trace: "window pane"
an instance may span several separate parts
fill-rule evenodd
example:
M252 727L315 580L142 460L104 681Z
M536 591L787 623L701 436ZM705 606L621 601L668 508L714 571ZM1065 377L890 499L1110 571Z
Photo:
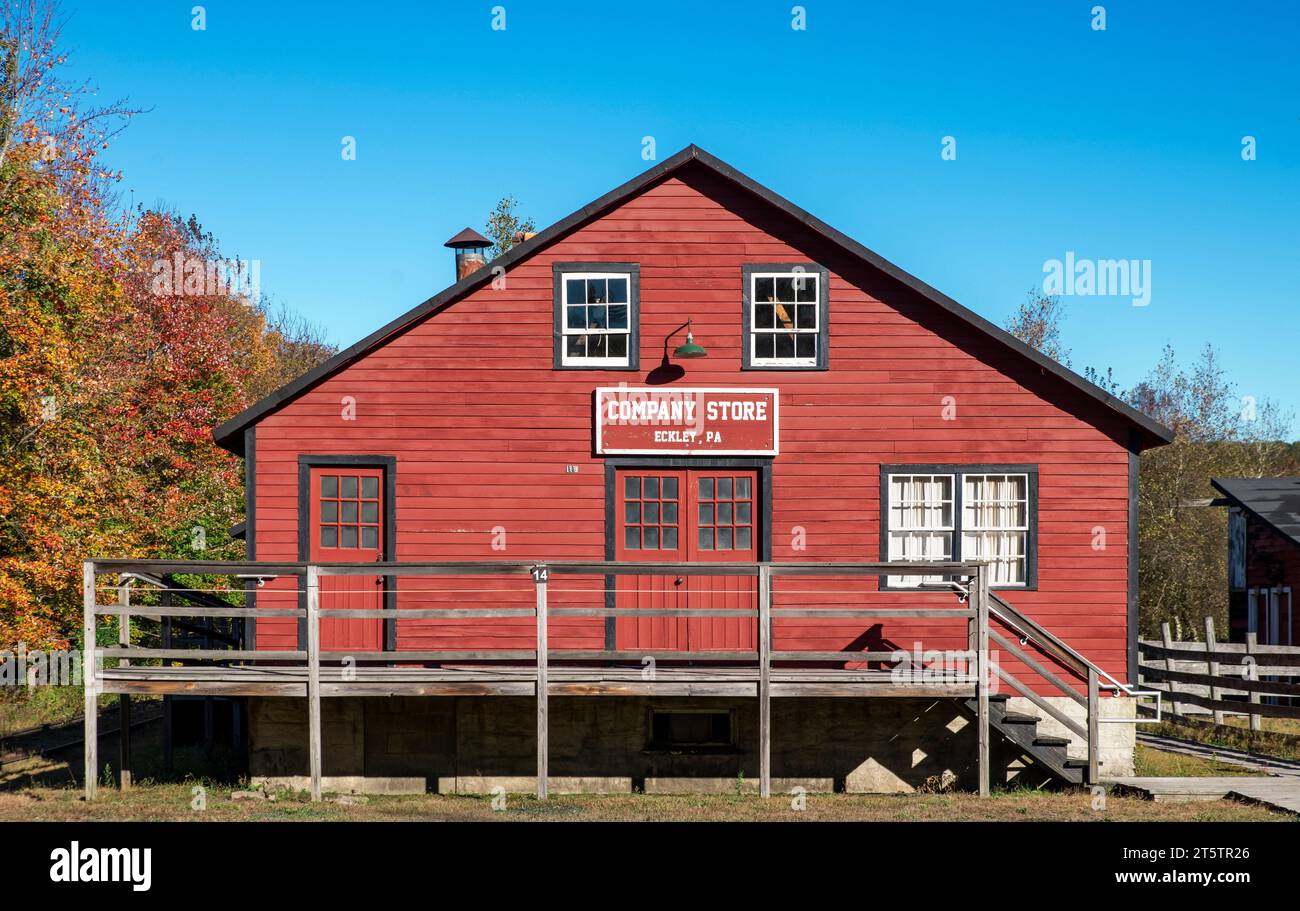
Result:
M638 476L629 476L625 478L625 498L631 500L640 498L640 486L641 478Z
M341 520L344 522L354 523L358 521L358 504L355 502L343 502L341 505Z
M659 545L659 531L658 527L645 527L643 530L643 539L644 549L658 549Z
M617 305L608 307L608 314L609 328L614 329L624 329L628 328L628 307L625 305Z
M337 547L337 528L331 525L321 527L320 532L321 546L326 547Z
M573 358L584 357L587 353L586 336L578 335L566 336L566 352L567 356Z
M644 480L644 499L657 499L659 495L659 483L660 479L657 477L646 477Z
M378 531L377 527L371 526L367 526L361 528L361 546L370 549L378 549Z
M666 477L662 479L662 495L661 499L668 500L675 500L678 496L678 480L674 477Z
M624 335L611 335L607 337L607 346L608 356L614 358L621 358L626 357L627 353L628 336Z
M751 479L747 477L736 478L736 499L749 499L751 496Z
M716 520L718 524L732 524L732 503L718 503L716 513Z
M699 495L700 499L709 500L713 499L714 495L714 482L712 478L699 478Z
M775 355L775 336L769 333L767 334L760 334L755 337L755 357L761 359L772 359Z
M802 359L815 359L816 355L816 350L817 336L812 334L802 334L796 337L796 356Z
M569 306L566 308L567 316L567 327L571 329L585 329L587 325L586 313L588 308L581 306Z
M346 548L356 548L358 541L357 526L340 526L340 546Z
M566 282L566 302L570 304L581 304L585 303L586 294L585 291L585 281L582 279L568 279Z
M358 480L356 476L341 477L340 492L340 496L344 498L356 498L358 491Z
M666 527L662 529L662 549L667 550L676 550L678 546L678 531L676 527Z
M606 279L587 279L587 304L605 303L608 301L606 283Z
M367 502L362 504L361 509L361 517L363 522L372 523L378 523L379 510L377 502Z
M603 335L593 335L588 336L587 347L587 352L590 357L597 358L607 356L607 337Z
M796 327L802 329L814 329L817 325L817 306L814 304L800 304L795 308L796 316Z
M594 329L603 329L608 328L608 307L601 305L599 306L589 306L587 309L587 317L588 327Z
M751 530L748 526L736 528L736 549L745 550L751 548Z
M335 476L321 476L321 495L324 497L337 497L338 493L338 478Z
M775 357L778 359L789 359L795 356L794 340L792 336L785 333L773 335L775 346Z
M609 279L607 285L609 300L612 303L626 303L628 300L628 283L627 279L620 278L618 279Z
M754 297L755 302L769 302L775 300L774 285L774 279L770 277L765 278L756 278L754 281L755 286Z
M736 504L736 524L749 524L752 522L751 511L752 507L749 502L741 502Z
M818 290L819 276L814 274L805 274L801 278L796 280L796 296L798 301L818 301Z
M719 527L717 530L717 550L728 550L732 549L733 543L733 530L729 527Z
M321 520L324 522L337 522L338 516L338 505L337 501L329 500L321 502Z
M627 527L625 530L625 549L632 550L640 549L640 529L637 527Z
M710 525L714 523L714 505L710 503L706 504L701 503L698 508L699 512L699 524L704 525Z
M728 477L717 478L716 485L716 499L730 499L732 496L732 479Z
M640 503L627 503L625 506L625 522L632 524L638 524L640 521Z
M365 477L361 479L362 489L362 496L369 499L378 499L378 478L374 477Z
M775 281L776 300L780 302L793 302L795 299L793 277L778 277Z
M754 328L762 329L765 328L770 329L775 327L774 307L770 304L757 304L754 310Z
M644 504L644 522L657 524L659 521L659 504L656 502L648 502Z
M791 305L777 303L774 308L777 327L785 329L793 328L794 321L793 312L795 308Z
M663 513L662 524L675 524L678 520L678 505L674 502L665 502L663 505Z
M713 530L710 528L701 528L698 532L698 545L700 550L713 550Z

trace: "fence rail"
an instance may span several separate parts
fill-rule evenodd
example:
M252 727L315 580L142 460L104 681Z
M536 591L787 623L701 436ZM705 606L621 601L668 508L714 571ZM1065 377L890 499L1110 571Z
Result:
M1300 651L1300 647L1258 643L1256 633L1248 633L1245 643L1225 643L1217 641L1213 618L1205 617L1205 639L1201 641L1173 641L1169 623L1162 624L1160 640L1139 640L1140 674L1145 684L1161 690L1174 715L1213 715L1214 724L1223 724L1226 715L1248 716L1250 731L1261 731L1261 718L1300 719Z
M143 661L168 679L218 666L264 669L280 675L266 686L266 693L292 694L281 672L287 667L304 677L309 707L309 767L313 799L321 798L321 695L342 695L347 686L334 681L333 665L341 662L412 663L515 663L501 692L518 693L521 685L531 685L537 701L538 796L546 798L550 677L568 662L689 661L740 667L726 673L727 686L752 680L759 702L760 794L770 796L773 662L858 664L894 660L898 651L860 650L823 651L779 649L773 642L773 620L840 620L894 618L961 621L965 632L958 640L974 655L973 687L976 707L980 794L990 793L989 687L1000 678L1086 741L1093 781L1097 773L1099 669L990 591L988 565L970 562L774 563L630 563L603 561L508 562L338 563L94 560L84 566L86 699L86 797L95 796L97 762L94 706L106 679L97 662L110 657L126 668ZM321 620L382 619L396 621L464 618L532 621L511 632L533 639L522 648L322 651ZM703 650L619 647L608 639L604 648L552 648L550 620L585 618L723 618L756 621L753 647ZM568 607L551 604L551 594L610 592L610 588L551 588L552 577L594 577L608 587L610 578L634 576L739 577L755 579L750 608L620 607L611 594L601 606ZM394 600L373 609L322 607L322 579L347 576L418 577L503 577L523 583L517 588L462 588L449 591L524 601L514 605L397 608ZM303 632L298 649L145 647L131 642L131 619L166 623L187 617L298 620ZM943 585L921 587L912 594L956 595L953 607L859 607L851 601L874 590L831 590L847 607L773 607L774 589L779 578L868 580L887 575L947 577ZM1086 724L1070 719L989 658L991 643L1015 656L1087 709ZM191 589L172 588L154 604L133 604L131 593L156 576L222 576L237 583L206 583ZM1086 696L1010 640L1029 640L1087 684ZM97 623L103 617L119 618L118 644L101 648L96 645ZM784 684L786 693L809 694L826 683ZM296 601L298 607L258 605L265 596ZM178 603L177 592L190 592L203 603ZM1013 634L1010 638L989 627L995 611L998 622ZM117 603L101 604L103 591L116 591ZM191 662L186 668L168 669L151 663ZM244 600L222 608L223 595ZM127 689L110 686L128 705ZM914 596L891 591L889 598ZM331 669L323 685L322 669Z

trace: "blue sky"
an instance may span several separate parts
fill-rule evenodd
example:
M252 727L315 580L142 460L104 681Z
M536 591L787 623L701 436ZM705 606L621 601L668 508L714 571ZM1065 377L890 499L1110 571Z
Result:
M1100 1L841 3L805 0L806 30L791 29L793 2L636 4L503 1L506 29L492 30L492 2L406 4L206 2L206 30L192 29L192 2L67 2L72 67L111 95L148 109L110 149L108 162L125 171L124 199L196 213L230 256L261 261L261 288L348 344L451 283L451 256L440 244L467 224L479 229L496 200L508 192L544 227L643 170L642 137L653 136L661 159L693 141L998 324L1044 276L1044 261L1066 257L1150 261L1151 300L1140 308L1125 297L1069 297L1065 334L1075 368L1112 366L1122 386L1141 378L1168 342L1188 361L1206 341L1214 343L1242 394L1273 399L1300 413L1300 65L1300 3L1105 2L1106 29L1093 30L1091 8ZM342 137L356 137L356 161L341 158ZM1242 161L1244 136L1256 137L1257 159ZM943 137L956 139L956 160L942 159Z

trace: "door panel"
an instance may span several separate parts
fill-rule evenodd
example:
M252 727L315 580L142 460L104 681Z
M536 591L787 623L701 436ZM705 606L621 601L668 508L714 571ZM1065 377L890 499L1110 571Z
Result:
M615 503L616 559L633 562L752 562L757 560L757 475L751 470L681 469L677 470L629 469L617 474ZM621 608L667 608L752 609L756 603L756 579L725 576L619 576L616 585L616 605ZM752 648L756 642L756 621L745 618L619 618L615 623L617 648L693 651Z
M309 498L310 559L314 562L377 562L383 560L385 514L383 469L351 466L323 466L311 468ZM320 577L320 606L325 609L381 609L383 605L383 579L380 575L354 576L324 576ZM322 651L378 651L383 649L383 619L322 618L320 622L321 647Z

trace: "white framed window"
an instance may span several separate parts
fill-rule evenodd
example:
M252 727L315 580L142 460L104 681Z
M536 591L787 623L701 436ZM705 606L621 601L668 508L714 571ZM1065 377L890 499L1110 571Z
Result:
M1029 588L1037 586L1034 536L1038 470L1033 466L953 466L882 466L882 552L889 561L975 561L991 563L992 586ZM889 587L908 588L943 581L939 576L888 576L884 583Z
M827 366L827 271L814 264L787 264L770 266L746 265L743 270L745 287L744 302L744 367L764 369L819 369Z
M897 474L889 476L888 525L888 560L893 561L946 561L953 559L953 543L955 527L954 475L928 474ZM941 581L942 576L889 576L888 585L895 587L912 587Z
M991 584L1002 586L1021 586L1026 584L1029 525L1029 479L1027 474L963 474L962 479L962 538L960 552L964 560L989 561L992 565Z
M604 367L635 367L635 310L633 273L618 271L584 271L561 271L557 277L559 296L557 308L559 366Z

